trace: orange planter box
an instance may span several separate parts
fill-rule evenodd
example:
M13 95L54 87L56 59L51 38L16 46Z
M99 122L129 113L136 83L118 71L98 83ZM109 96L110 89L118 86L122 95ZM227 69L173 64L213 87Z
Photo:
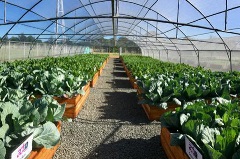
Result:
M150 121L157 120L159 120L162 114L163 114L168 111L172 111L176 109L175 108L179 107L179 105L177 105L174 103L170 103L172 102L168 103L168 107L167 109L159 108L156 106L151 106L147 104L142 104L142 106L147 116Z
M104 69L106 65L108 60L106 59L103 64L102 67Z
M100 73L97 75L101 76L102 72L106 65L107 61L108 60L105 60L100 68L98 73Z
M137 89L138 87L136 83L136 79L135 79L130 75L129 79L131 84L134 89Z
M103 70L103 66L99 69L98 74L98 76L101 76Z
M77 116L82 108L90 92L90 84L89 82L85 85L84 89L85 93L85 95L77 95L76 97L70 98L63 98L53 97L59 102L57 103L63 104L65 103L66 104L65 113L64 111L64 116L69 118L73 118L77 117Z
M170 143L170 133L168 129L164 127L165 128L161 128L161 135L160 133L161 144L166 154L169 159L189 159L189 158L185 152L184 152L180 146L171 146Z
M85 95L82 96L82 94L80 100L78 102L75 106L71 107L66 107L64 114L65 117L72 118L76 118L83 107L84 104L86 100L90 93L90 86L89 89L85 91Z
M65 103L67 104L66 107L72 107L76 105L77 105L77 104L80 100L82 96L82 94L81 96L80 94L76 96L71 98L67 98L53 97L54 99L58 101L58 103L62 104ZM89 82L84 86L83 90L86 92L90 87L90 83Z
M57 144L57 145L50 149L42 148L34 150L32 150L32 151L28 157L27 159L52 159L52 158L54 155L56 151L59 146L59 144ZM57 122L56 126L57 126L59 133L61 130L61 122Z
M143 92L141 88L137 85L137 94L139 95L143 93L141 92Z
M94 87L98 79L99 75L98 71L93 77L93 78L90 82L90 86L93 87Z

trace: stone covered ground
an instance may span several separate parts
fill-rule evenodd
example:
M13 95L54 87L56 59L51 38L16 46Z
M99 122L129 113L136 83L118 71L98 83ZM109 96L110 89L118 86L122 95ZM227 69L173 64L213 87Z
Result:
M95 87L91 89L90 94L77 118L76 118L71 122L62 122L61 139L61 144L55 154L54 159L163 159L167 158L164 153L163 149L160 142L160 122L157 121L149 122L141 106L137 104L137 97L136 90L131 88L130 83L121 63L118 58L110 58L110 59L103 71L102 75L99 78Z

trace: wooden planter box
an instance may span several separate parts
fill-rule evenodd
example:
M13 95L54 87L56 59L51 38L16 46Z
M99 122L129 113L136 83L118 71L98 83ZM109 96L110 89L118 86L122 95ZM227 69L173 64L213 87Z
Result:
M98 76L101 76L103 70L103 66L99 69L98 74Z
M134 89L137 89L136 79L133 78L131 73L127 68L123 61L122 60L123 67L129 79L131 84Z
M179 105L177 105L174 103L169 102L168 104L168 108L167 109L159 108L156 106L151 106L147 104L142 104L142 106L147 116L150 121L157 120L159 120L162 114L168 111L172 111L176 109L175 108L179 107Z
M99 76L103 75L102 74L102 72L105 67L107 63L107 60L105 60L100 68L98 74L99 72Z
M72 118L76 118L83 106L83 105L85 102L90 92L90 84L89 82L85 85L84 89L85 93L84 95L78 95L75 97L67 99L69 98L62 98L54 97L60 104L64 104L64 103L66 104L66 108L64 114L65 117Z
M136 79L134 79L131 75L129 78L131 84L134 89L137 89L138 87L136 83Z
M142 90L137 84L137 93L138 95L142 94Z
M89 89L85 91L85 95L82 96L81 94L81 99L79 101L76 105L77 106L71 107L66 107L64 114L65 117L72 118L76 118L83 107L84 104L86 100L90 93L90 87Z
M104 69L108 61L108 60L107 58L104 62L102 68L103 66L103 70Z
M74 104L67 104L64 114L65 117L72 118L76 118L83 107L84 104L86 100L89 95L90 91L90 83L88 83L84 88L85 94L83 95L79 95L79 99L77 103L76 102L75 100Z
M99 75L98 71L93 77L93 78L90 82L90 87L94 87L98 79Z
M50 149L42 148L34 150L32 150L32 151L29 155L27 159L52 159L56 151L60 144L57 144L57 145ZM56 125L58 129L59 133L61 130L61 122L57 122L57 125Z
M169 159L189 159L189 158L185 152L184 152L180 146L171 146L170 143L170 133L168 129L164 127L165 128L161 128L161 132L160 136L161 140L161 144L166 154Z

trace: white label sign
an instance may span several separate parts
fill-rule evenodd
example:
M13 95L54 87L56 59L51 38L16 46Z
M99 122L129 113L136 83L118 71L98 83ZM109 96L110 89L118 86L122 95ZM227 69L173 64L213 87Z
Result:
M22 143L19 147L14 150L11 155L11 159L22 159L26 158L27 155L30 154L31 150L32 152L32 145L33 135L30 136L23 142Z
M203 159L202 155L198 150L195 145L191 143L191 142L186 135L185 140L185 148L186 152L190 159Z

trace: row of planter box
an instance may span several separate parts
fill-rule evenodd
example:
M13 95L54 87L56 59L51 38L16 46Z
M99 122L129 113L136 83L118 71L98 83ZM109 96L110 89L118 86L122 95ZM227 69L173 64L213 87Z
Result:
M170 143L170 131L166 128L162 127L161 130L160 136L161 144L166 154L169 159L190 159L180 146L171 146ZM171 111L176 110L174 109L180 106L176 104L169 102L168 105L168 109L165 109L159 108L156 106L152 106L147 104L143 104L141 105L145 112L149 120L151 121L160 119L161 115L168 111ZM131 71L130 72L124 63L124 62L122 58L120 58L121 61L123 65L125 71L129 79L131 84L134 89L137 89L137 93L139 96L142 92L141 88L136 84L136 79L132 76Z
M76 118L83 107L84 104L86 100L90 93L90 87L94 87L97 81L99 76L101 75L104 68L108 61L108 57L104 62L102 66L100 68L98 72L94 75L92 80L86 84L84 88L85 94L83 95L78 95L74 97L69 99L67 98L63 98L53 97L61 104L66 103L66 108L64 114L65 117L70 118ZM52 159L56 151L60 144L57 144L57 145L50 149L42 148L34 150L29 154L28 159ZM60 133L61 129L61 122L57 122L56 125Z
M141 105L145 112L147 116L150 121L156 120L160 120L159 119L163 113L168 112L166 111L176 110L174 109L180 106L172 102L169 102L168 105L168 109L165 109L159 108L156 106L152 106L147 104L143 104ZM124 63L123 59L121 58L120 58L123 65L124 69L126 73L129 78L131 84L134 89L137 89L137 93L139 96L142 92L141 88L137 86L136 79L132 76L131 71L130 72Z

